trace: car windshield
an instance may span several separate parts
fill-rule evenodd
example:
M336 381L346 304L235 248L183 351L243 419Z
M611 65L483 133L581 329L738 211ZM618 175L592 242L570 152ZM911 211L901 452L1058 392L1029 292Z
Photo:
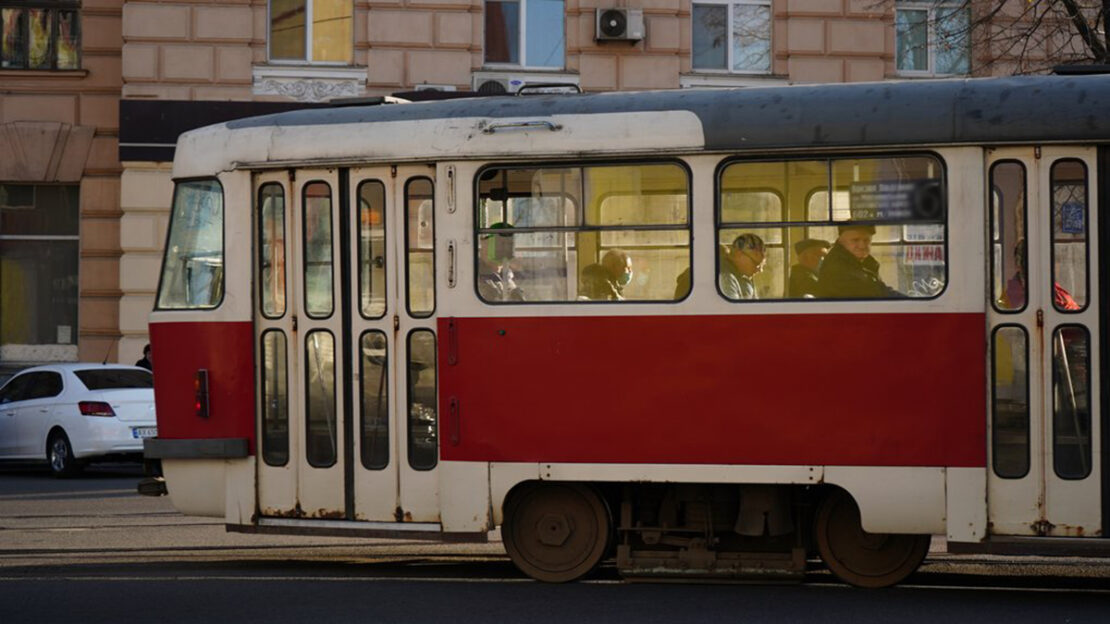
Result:
M143 370L116 368L100 368L75 371L75 374L89 390L98 390L132 388L153 388L153 383L151 372Z

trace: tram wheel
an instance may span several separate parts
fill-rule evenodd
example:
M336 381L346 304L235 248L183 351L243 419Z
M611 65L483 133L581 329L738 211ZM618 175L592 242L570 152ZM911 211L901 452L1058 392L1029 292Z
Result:
M822 558L834 575L852 585L868 588L878 588L897 584L918 568L927 553L930 541L930 535L888 534L867 533L862 529L859 509L853 498L841 489L822 500L815 519L816 540Z
M523 485L512 493L505 505L502 532L503 543L514 564L524 573L537 580L554 583L569 582L582 577L594 569L604 556L608 545L611 523L608 508L593 488L579 484L553 483Z

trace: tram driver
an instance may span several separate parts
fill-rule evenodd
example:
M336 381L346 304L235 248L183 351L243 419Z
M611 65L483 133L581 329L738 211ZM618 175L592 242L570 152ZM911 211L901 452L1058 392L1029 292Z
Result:
M514 255L515 244L512 233L479 234L478 273L478 291L482 300L495 302L508 301L525 301L524 292L516 285L511 265ZM504 222L498 222L489 227L494 230L511 229L511 225Z
M876 231L875 225L847 224L838 227L839 236L820 265L817 296L824 298L852 298L863 299L903 297L901 293L884 283L879 274L879 263L870 253L872 239Z

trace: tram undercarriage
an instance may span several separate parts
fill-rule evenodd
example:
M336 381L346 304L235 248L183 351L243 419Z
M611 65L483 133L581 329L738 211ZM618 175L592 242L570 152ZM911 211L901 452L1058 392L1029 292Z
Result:
M606 557L615 557L618 572L628 580L709 580L747 582L786 582L803 580L809 554L819 554L836 577L858 586L878 587L896 584L915 570L923 559L929 546L929 535L883 535L866 533L861 529L858 508L850 496L840 488L766 485L638 484L589 485L580 483L534 482L519 485L506 500L502 539L514 563L530 577L549 582L566 582L585 576Z

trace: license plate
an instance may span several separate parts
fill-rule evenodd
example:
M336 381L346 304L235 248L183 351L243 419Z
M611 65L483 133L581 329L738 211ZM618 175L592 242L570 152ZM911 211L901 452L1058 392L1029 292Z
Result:
M137 427L132 429L133 437L137 439L142 439L154 437L157 435L157 427Z

